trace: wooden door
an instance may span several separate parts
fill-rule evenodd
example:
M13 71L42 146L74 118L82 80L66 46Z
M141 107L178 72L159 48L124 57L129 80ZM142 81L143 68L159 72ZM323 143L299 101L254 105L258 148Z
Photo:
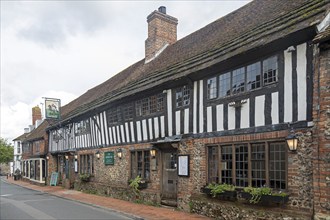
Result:
M162 199L175 199L176 201L177 195L177 182L178 178L177 171L177 153L175 152L164 152L163 155L163 172L162 193Z

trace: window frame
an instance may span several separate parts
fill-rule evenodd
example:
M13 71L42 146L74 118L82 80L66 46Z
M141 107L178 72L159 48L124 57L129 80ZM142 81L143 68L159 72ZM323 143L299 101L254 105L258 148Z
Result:
M79 157L79 173L82 174L94 174L94 165L95 163L94 158L94 154L80 154Z
M131 164L130 169L130 175L131 179L133 179L138 175L143 179L149 181L151 176L151 160L150 149L138 149L140 150L136 150L130 151L130 160ZM139 163L141 163L141 169L142 167L141 174L142 175L139 175ZM139 154L141 154L141 159L139 162ZM148 176L146 175L147 171L149 171L149 175Z
M279 190L288 190L288 150L284 139L279 139L277 140L268 140L260 141L242 142L211 144L205 145L206 149L206 158L207 172L206 179L207 183L215 183L215 182L211 180L217 180L216 183L226 183L235 185L236 187L241 188L246 187L244 186L263 187L261 186L253 185L252 182L255 178L255 176L252 176L252 171L260 171L252 168L252 147L262 144L264 144L264 148L265 156L264 160L265 162L265 169L264 173L265 179L265 185L274 189ZM281 185L282 183L286 186L274 187L270 185L271 179L270 175L271 171L271 160L270 149L271 145L281 145L283 150L280 152L284 153L284 160L280 161L274 160L278 163L285 162L284 170L275 169L277 170L273 171L278 173L285 172L285 177L279 180ZM236 146L240 146L238 145L243 145L247 146L248 153L247 164L247 184L239 186L237 184L237 176L236 178L237 170L237 163ZM225 165L222 162L222 147L228 147L229 145L231 148L231 153L232 157L231 164L232 169L231 172L231 181L223 181L223 176L222 171L227 170L221 168ZM214 147L218 153L215 157L218 161L210 161L210 152L209 149ZM213 164L216 163L217 165L217 176L214 176L213 172L210 176L210 162Z
M188 85L184 85L184 86L176 88L175 91L175 98L176 108L184 108L188 106L190 106L191 100L191 90L189 86Z
M212 101L230 97L242 95L260 89L265 88L271 85L275 84L279 82L280 58L280 53L276 53L261 59L255 60L254 61L241 66L236 67L220 73L220 74L215 75L203 80L205 80L206 90L205 89L207 101ZM251 71L248 72L248 67L255 64L259 64L260 70L259 77L260 75L260 81L254 83L256 84L260 83L260 87L253 88L249 88L248 79L248 75ZM234 79L234 72L242 69L243 73L244 80L239 80L243 86L239 86L239 90L235 89L234 91L234 83L236 86ZM224 92L221 87L221 82L225 82L226 88L229 87L229 94L225 93ZM276 69L271 69L271 73L268 71L265 72L265 66L271 66L276 65ZM264 74L271 74L270 79L267 78L267 83L265 80ZM216 82L214 87L211 88L209 83L210 79L211 81ZM221 79L221 77L229 73L229 77L224 78L227 80ZM211 90L216 92L215 96L211 96ZM273 58L275 62L269 63ZM268 63L270 65L265 65Z

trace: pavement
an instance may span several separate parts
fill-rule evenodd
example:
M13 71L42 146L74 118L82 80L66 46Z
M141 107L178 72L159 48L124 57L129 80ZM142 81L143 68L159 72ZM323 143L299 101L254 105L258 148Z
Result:
M138 204L127 201L116 199L109 197L98 195L90 194L74 190L70 190L66 189L61 186L42 186L36 185L20 180L14 181L12 177L7 178L9 179L4 179L6 182L45 193L59 197L94 206L112 210L133 218L136 219L146 219L151 220L155 219L160 220L165 220L169 219L172 220L177 219L182 220L186 219L193 220L205 220L210 218L203 216L189 213L177 210L173 208L168 208L151 206L142 204Z

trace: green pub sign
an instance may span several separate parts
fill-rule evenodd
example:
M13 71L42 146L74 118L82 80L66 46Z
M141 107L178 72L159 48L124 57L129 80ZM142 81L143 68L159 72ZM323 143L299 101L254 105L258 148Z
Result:
M114 152L112 151L108 152L105 152L104 155L104 164L107 165L114 165Z

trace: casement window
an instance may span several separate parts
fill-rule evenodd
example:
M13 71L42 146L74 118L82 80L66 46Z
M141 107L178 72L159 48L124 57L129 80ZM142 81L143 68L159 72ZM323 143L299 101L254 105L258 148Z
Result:
M261 88L270 84L278 82L278 56L276 55L266 59L244 66L208 79L207 80L207 99L211 100L213 99L226 97L231 95L235 95L239 94L256 89Z
M17 142L17 153L20 154L21 152L21 142Z
M130 103L123 106L123 116L125 121L128 121L133 119L133 105L134 104Z
M115 107L113 108L108 110L107 113L107 117L109 125L115 124L121 122L121 109L119 107Z
M216 83L217 78L215 77L208 79L207 82L207 95L208 99L212 99L217 98L217 81Z
M258 62L247 66L247 91L253 90L261 87L261 64L262 63Z
M190 102L190 90L188 86L182 86L184 87L177 88L176 91L176 107L178 108L182 107L189 106Z
M264 85L270 84L276 82L278 78L278 69L277 58L278 57L274 56L263 61L263 79Z
M245 68L243 67L238 69L237 69L232 72L232 94L238 94L245 91Z
M163 94L160 94L152 96L139 100L137 100L135 104L136 108L136 115L137 117L142 116L148 116L148 115L164 111L164 96Z
M256 187L268 186L277 189L287 189L287 148L285 142L261 142L257 143L246 143L240 144L220 145L208 146L208 183L223 183L232 184L238 187L245 187L249 186Z
M231 88L230 90L231 86L230 88L231 82L231 73L229 72L224 74L223 74L219 76L219 98L227 96L231 94Z
M35 153L40 153L40 147L41 141L36 141L34 144L35 149Z
M80 173L83 174L93 174L94 172L94 155L92 154L83 154L85 155L80 155Z
M81 121L77 123L75 123L75 128L74 126L75 130L73 131L75 131L75 135L81 135L85 134L90 133L90 121L88 120L84 120L82 121ZM70 129L67 127L65 130L67 133L68 134L70 133Z
M137 176L139 176L144 179L149 180L150 178L150 151L148 150L142 150L138 151L132 151L131 154L131 178L133 179Z

